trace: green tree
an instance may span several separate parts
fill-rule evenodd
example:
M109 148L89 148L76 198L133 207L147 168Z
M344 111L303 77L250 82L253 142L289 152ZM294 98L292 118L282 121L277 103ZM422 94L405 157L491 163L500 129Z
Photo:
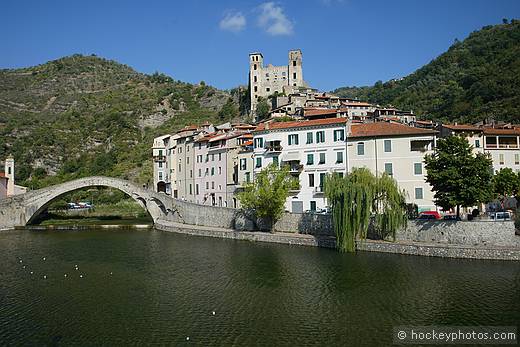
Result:
M284 205L290 189L297 189L299 185L298 180L290 175L288 166L284 166L280 168L272 163L256 175L254 181L245 185L244 192L238 194L238 198L243 209L251 211L259 218L266 220L272 230L275 221L280 218L284 211Z
M445 210L456 207L457 211L457 216L460 216L460 206L467 207L473 206L479 203L484 203L489 202L492 198L493 194L492 177L492 161L488 154L479 153L472 155L472 148L466 139L458 136L451 136L437 141L437 147L435 153L425 156L425 167L427 171L426 181L431 184L434 194L435 202Z
M337 248L344 252L354 252L356 239L366 239L372 215L374 219L374 227L382 238L392 236L395 240L395 231L407 223L405 196L404 192L400 190L395 180L386 174L376 178L367 168L355 168L352 172L343 177L337 174L327 175L325 185L325 195L332 208L333 227L336 235Z
M496 172L493 178L493 184L495 197L497 197L504 202L508 198L514 196L518 202L519 198L518 196L520 192L520 176L514 172L511 168L503 168Z
M233 100L232 98L228 98L227 102L223 105L222 109L219 111L218 115L221 120L226 119L233 119L238 117L239 115L239 111L237 106Z
M263 98L259 98L258 101L256 109L256 116L257 120L262 120L267 118L269 114L270 108L270 107L267 101Z

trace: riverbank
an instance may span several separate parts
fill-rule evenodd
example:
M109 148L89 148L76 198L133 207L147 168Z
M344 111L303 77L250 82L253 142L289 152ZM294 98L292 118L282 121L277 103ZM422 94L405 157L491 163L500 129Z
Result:
M395 242L376 240L365 240L356 242L356 248L360 251L389 253L436 257L456 258L519 261L520 257L520 248L514 248L502 246L488 246L484 245L472 246L419 242L399 240ZM199 236L225 238L230 239L288 244L293 245L335 248L335 237L328 235L315 235L295 233L279 232L272 233L256 231L239 231L222 227L200 226L160 220L156 222L155 228L159 230Z

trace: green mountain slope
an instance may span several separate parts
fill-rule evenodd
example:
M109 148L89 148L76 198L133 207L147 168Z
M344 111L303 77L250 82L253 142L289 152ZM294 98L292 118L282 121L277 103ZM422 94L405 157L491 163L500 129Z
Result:
M74 55L33 67L21 69L0 70L0 158L2 162L8 154L13 154L16 161L17 183L36 188L82 176L103 175L122 177L143 183L151 178L150 149L153 137L174 131L186 125L204 121L221 122L238 118L237 96L208 86L202 83L195 85L180 82L161 74L146 75L137 72L125 65L93 56ZM225 112L219 112L225 104Z
M427 118L448 121L477 122L486 118L520 123L520 21L512 19L511 23L485 27L471 34L468 38L461 42L456 41L446 52L412 74L399 80L395 80L384 83L378 82L373 87L345 87L337 89L333 92L342 96L354 97L383 105L393 105L408 110L413 110L416 114L423 115Z

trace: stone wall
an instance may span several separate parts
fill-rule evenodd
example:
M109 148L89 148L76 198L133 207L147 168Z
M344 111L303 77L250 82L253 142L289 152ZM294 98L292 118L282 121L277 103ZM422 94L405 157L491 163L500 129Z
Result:
M469 221L417 221L408 221L408 227L398 231L396 235L396 242L419 242L431 244L448 245L494 247L500 247L520 249L520 236L516 236L513 222ZM258 224L253 216L244 215L240 210L229 208L204 206L182 201L175 200L174 204L177 208L180 215L174 214L174 218L170 218L171 221L201 226L219 227L244 231L253 231L259 229ZM275 223L273 231L287 233L296 233L309 235L329 237L334 235L331 216L320 214L299 214L285 213L280 220Z

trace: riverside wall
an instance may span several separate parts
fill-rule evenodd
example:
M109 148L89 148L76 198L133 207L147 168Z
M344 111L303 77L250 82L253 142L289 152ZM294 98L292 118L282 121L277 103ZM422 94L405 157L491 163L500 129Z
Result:
M397 231L395 243L382 240L369 240L358 243L358 250L430 256L462 258L514 260L520 260L520 236L516 235L513 222L509 221L502 222L480 221L408 221L407 227ZM196 226L227 229L233 234L218 233L217 237L284 243L331 247L334 237L331 215L318 214L298 214L286 213L274 224L272 236L259 236L258 231L261 227L261 222L237 209L199 205L183 201L175 200L176 212L168 217L167 221L184 224L189 233L198 235L211 236L212 230L206 232ZM159 221L156 225L160 229L172 231L175 227L167 226Z

